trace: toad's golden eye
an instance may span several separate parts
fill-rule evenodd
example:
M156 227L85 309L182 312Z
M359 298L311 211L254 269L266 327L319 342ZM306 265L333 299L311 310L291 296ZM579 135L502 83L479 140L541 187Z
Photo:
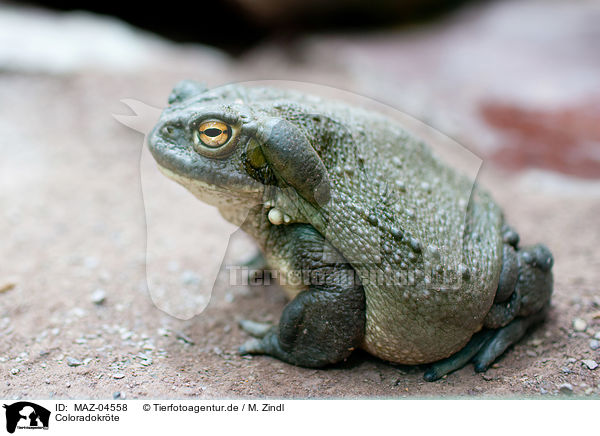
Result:
M217 148L226 144L230 139L232 135L232 130L230 126L220 121L204 121L198 128L194 139L201 142L204 145L211 148Z

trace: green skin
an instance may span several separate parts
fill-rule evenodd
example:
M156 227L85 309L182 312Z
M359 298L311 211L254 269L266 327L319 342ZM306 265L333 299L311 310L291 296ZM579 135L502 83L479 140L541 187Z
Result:
M284 274L299 270L308 280L283 287L293 299L286 307L277 327L242 320L241 327L256 337L240 347L240 353L268 354L295 365L319 367L345 360L356 347L383 359L400 364L432 364L424 378L433 381L473 360L477 371L483 371L547 312L552 291L552 255L542 244L520 249L517 234L504 223L502 212L487 193L435 158L426 146L393 121L378 114L341 103L272 88L246 88L234 84L210 90L186 80L177 85L169 99L169 104L149 138L149 148L163 173L184 186L202 200L219 208L225 218L241 227L257 241L269 265ZM199 125L213 119L231 127L229 138L223 145L206 146L198 135Z

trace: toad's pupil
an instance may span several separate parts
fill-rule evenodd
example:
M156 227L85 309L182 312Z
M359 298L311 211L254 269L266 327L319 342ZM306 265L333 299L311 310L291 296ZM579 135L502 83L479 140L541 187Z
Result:
M203 133L208 136L212 137L216 137L224 133L223 131L217 128L210 128L205 130L201 133Z

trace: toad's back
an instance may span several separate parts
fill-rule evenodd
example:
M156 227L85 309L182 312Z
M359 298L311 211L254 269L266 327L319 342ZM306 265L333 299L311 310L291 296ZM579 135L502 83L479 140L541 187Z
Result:
M328 129L330 142L320 148L320 154L329 170L332 199L325 208L328 218L324 225L312 223L353 265L363 284L366 296L366 326L363 347L372 354L387 360L407 364L431 362L450 355L464 346L474 332L480 329L493 301L499 278L502 254L502 213L488 194L473 186L472 182L441 163L427 147L389 119L361 110L349 111L340 106L329 112L321 110L324 126Z

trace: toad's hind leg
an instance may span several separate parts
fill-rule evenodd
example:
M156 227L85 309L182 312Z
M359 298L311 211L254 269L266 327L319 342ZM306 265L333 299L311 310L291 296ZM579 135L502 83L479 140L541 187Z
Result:
M473 359L476 371L483 372L511 345L515 343L523 337L529 328L543 321L548 313L553 285L553 278L551 270L553 265L553 256L544 245L538 244L533 246L516 250L516 262L518 266L518 273L514 287L514 291L507 303L498 303L493 306L485 320L486 326L493 328L499 325L493 338L483 346L479 353Z
M507 227L503 233L505 241L503 263L497 293L492 307L484 320L484 329L473 336L468 344L454 355L433 364L423 377L428 381L434 381L472 361L477 372L484 372L509 347L519 341L531 327L545 319L550 305L553 284L552 271L553 259L549 250L541 244L518 249L518 235Z

